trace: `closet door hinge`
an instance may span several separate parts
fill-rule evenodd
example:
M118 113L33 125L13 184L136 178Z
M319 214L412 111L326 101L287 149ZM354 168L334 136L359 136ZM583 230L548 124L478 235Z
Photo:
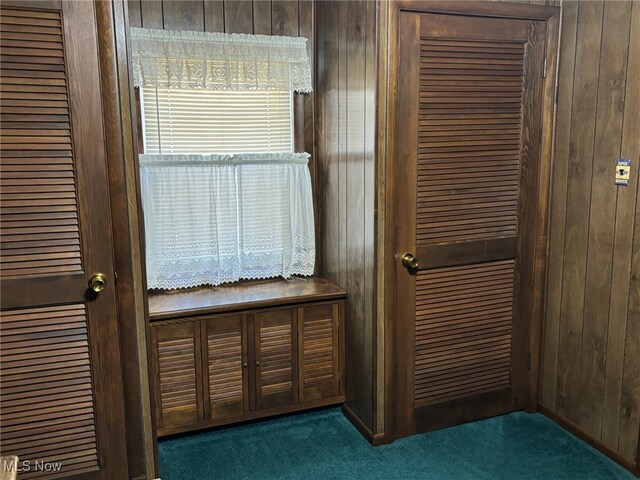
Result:
M527 370L531 370L531 368L532 356L530 352L527 355Z
M547 59L545 56L543 66L543 78L546 78L547 76Z

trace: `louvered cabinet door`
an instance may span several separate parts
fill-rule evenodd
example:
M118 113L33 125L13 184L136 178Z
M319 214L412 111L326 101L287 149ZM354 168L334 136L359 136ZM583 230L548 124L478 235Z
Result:
M186 320L173 323L159 323L151 325L151 337L153 356L153 370L156 375L156 402L157 422L160 433L169 433L173 427L195 424L203 419L203 400L200 322L196 320Z
M247 339L247 320L245 315L232 315L228 316L218 316L202 321L205 369L204 376L205 385L204 389L205 393L206 417L214 421L244 414L249 411L249 389Z
M340 394L341 357L340 340L340 317L342 309L342 303L331 303L327 304L306 306L298 309L298 346L300 358L299 363L299 381L300 401L307 401L335 397Z
M397 383L397 429L400 436L525 407L530 381L527 372L528 339L531 322L539 154L542 80L545 33L545 22L429 14L401 13L400 22L399 92L397 122L396 298L398 378ZM417 266L401 260L407 252L417 258Z
M0 454L18 456L23 468L18 478L83 478L118 479L127 477L127 468L122 381L118 337L109 198L94 2L2 2L0 9L0 121L0 225L2 232L0 251L1 318L0 323ZM103 272L108 282L100 294L88 290L88 281L93 272Z
M259 410L294 404L298 401L297 336L297 329L296 310L291 308L277 310L255 314L253 323L255 348L254 347L255 360L252 366L254 370L256 409Z

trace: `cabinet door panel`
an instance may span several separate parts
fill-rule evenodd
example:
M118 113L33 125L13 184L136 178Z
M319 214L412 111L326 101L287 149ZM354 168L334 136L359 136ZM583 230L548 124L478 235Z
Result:
M200 356L200 339L198 322L189 321L184 323L152 325L152 339L154 351L154 365L157 378L157 406L158 426L162 429L195 423L202 419L202 380Z
M298 401L297 349L296 348L297 332L296 311L292 309L283 309L254 315L255 363L255 378L256 406L258 410L293 404Z
M315 305L298 308L298 331L300 358L299 366L300 374L300 401L306 401L337 396L339 392L339 303Z
M246 329L246 318L242 315L235 315L212 318L203 322L205 339L203 350L207 368L204 375L205 387L204 391L209 393L206 400L209 418L214 420L243 414L249 411L248 394L248 367Z

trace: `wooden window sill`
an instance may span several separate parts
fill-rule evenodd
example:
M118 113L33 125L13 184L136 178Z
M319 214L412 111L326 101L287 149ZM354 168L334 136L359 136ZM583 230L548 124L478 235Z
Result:
M261 308L265 307L344 298L347 293L341 288L332 284L322 277L296 278L290 280L280 279L236 284L213 287L209 286L191 289L149 293L149 317L151 321L180 318L201 314L207 314Z

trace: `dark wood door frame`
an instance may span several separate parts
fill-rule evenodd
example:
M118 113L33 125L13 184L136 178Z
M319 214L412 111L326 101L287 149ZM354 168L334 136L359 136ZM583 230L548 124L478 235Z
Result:
M546 22L545 56L547 60L547 73L543 87L542 122L542 135L540 149L540 168L538 180L538 198L535 234L534 312L529 335L529 348L532 353L529 377L529 395L527 401L527 411L536 411L537 405L541 353L540 349L544 308L544 285L546 277L548 216L553 142L560 8L546 6L472 2L451 2L436 0L391 0L387 8L381 7L379 11L380 39L378 81L380 87L378 101L378 127L381 134L378 139L378 151L380 155L379 185L386 185L378 197L380 225L377 235L378 244L383 254L383 268L379 280L384 294L379 297L379 311L383 312L382 330L385 334L377 336L384 344L384 410L377 413L384 422L384 440L389 443L395 439L396 406L395 402L396 390L395 379L396 375L395 292L397 258L394 219L396 204L395 168L396 154L396 122L398 82L399 42L399 20L401 12L413 12L515 19L537 20Z
M141 215L137 161L137 126L133 116L135 105L128 58L128 10L126 0L95 1L97 19L101 82L103 91L102 100L109 175L109 187L114 249L118 319L125 397L125 412L127 439L127 453L129 464L129 478L136 480L150 479L158 476L156 431L150 383L154 380L149 371L150 346L150 334L147 323L148 309L144 253L141 248L144 233Z

